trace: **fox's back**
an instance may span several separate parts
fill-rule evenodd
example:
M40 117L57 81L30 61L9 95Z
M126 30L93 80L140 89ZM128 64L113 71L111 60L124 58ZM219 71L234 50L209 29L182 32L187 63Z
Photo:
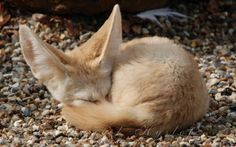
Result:
M177 45L165 38L152 37L154 38L145 38L136 40L123 44L121 48L122 52L117 60L117 64L113 74L113 83L111 92L114 103L123 106L130 106L137 107L146 111L158 112L157 113L147 117L155 117L156 120L163 121L163 120L167 121L162 123L169 123L169 121L174 121L176 127L176 123L186 121L192 122L201 117L205 112L208 106L208 100L206 88L200 75L196 64L194 61L192 56L183 49ZM202 106L197 113L190 110L200 106ZM161 119L156 119L158 116ZM170 127L172 125L165 125ZM192 115L192 118L188 117Z

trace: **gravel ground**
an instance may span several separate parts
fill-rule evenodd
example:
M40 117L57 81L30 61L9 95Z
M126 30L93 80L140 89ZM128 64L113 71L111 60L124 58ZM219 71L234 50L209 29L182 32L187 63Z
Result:
M101 133L78 130L65 121L60 115L62 105L51 99L51 96L43 85L40 84L32 75L22 56L18 40L18 24L26 24L39 34L39 36L49 43L63 50L71 49L87 40L102 24L108 15L102 15L90 18L78 15L74 17L63 17L22 12L11 8L10 11L11 17L10 21L1 28L0 33L0 146L83 146L87 147L94 146L100 146L104 147L115 146L150 146L201 146L206 147L236 146L236 38L236 2L232 0L230 5L228 0L210 3L215 0L209 1L202 1L183 3L183 2L173 5L173 9L188 15L189 20L158 18L162 25L160 26L149 21L145 21L135 18L129 14L124 14L123 21L123 29L125 41L133 38L156 35L168 37L183 45L185 49L193 53L206 82L211 99L209 111L203 119L190 127L180 132L175 132L160 136L157 139L133 136L126 136L118 132L112 132L112 130L108 130Z

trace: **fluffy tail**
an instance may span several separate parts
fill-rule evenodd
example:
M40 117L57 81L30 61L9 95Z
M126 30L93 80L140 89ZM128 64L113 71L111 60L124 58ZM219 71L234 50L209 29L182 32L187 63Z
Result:
M62 112L62 114L65 118L68 121L73 125L79 128L87 130L102 130L111 127L120 127L139 126L139 125L141 121L143 111L138 110L133 108L121 107L119 107L111 103L105 101L103 102L98 104L92 103L88 103L84 105L79 106L64 105Z

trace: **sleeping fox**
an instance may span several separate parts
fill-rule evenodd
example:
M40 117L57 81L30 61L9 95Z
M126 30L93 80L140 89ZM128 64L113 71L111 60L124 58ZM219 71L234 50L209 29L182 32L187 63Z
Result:
M62 113L65 119L75 126L81 129L99 131L110 128L121 128L124 132L133 133L138 129L149 131L142 131L143 135L148 135L155 136L156 134L165 133L178 129L182 129L197 121L204 116L208 108L209 100L207 90L204 82L200 75L197 65L194 60L193 56L167 38L155 37L149 37L132 40L122 44L122 33L121 16L119 6L115 5L111 14L103 25L87 42L76 48L70 51L63 52L55 48L44 42L25 25L20 25L19 33L22 52L27 63L29 65L34 76L46 86L54 98L63 104Z

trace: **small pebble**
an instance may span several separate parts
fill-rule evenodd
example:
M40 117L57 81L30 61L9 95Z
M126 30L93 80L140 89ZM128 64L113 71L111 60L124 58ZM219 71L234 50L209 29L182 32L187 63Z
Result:
M90 33L92 32L87 32L89 33L86 33L80 36L80 40L83 41L85 41L90 38L92 34Z
M229 114L228 112L227 118L232 121L236 121L236 112L230 112Z
M28 117L32 115L32 110L31 112L30 108L26 107L22 107L21 110L24 116L27 117Z
M187 142L180 142L180 146L183 147L189 147L191 145Z
M148 29L144 28L142 28L142 33L145 34L149 34L149 33Z
M49 114L50 112L50 111L46 109L46 111L45 109L42 113L42 116L45 116Z

